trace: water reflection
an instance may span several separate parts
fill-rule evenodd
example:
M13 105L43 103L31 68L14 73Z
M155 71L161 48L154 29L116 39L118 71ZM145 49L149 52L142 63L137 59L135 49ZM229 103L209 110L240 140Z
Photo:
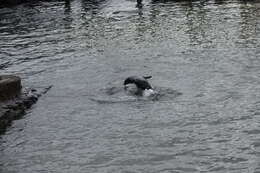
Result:
M212 23L208 20L211 18L207 15L207 10L204 8L205 6L204 2L195 3L189 2L186 4L182 4L180 7L185 14L186 16L186 20L187 30L185 31L186 33L189 37L190 45L200 45L210 43L211 41L208 35L208 32L209 34L212 27L209 23Z
M240 6L240 15L241 21L239 24L240 26L239 31L240 33L239 38L242 42L242 40L246 40L246 46L249 47L253 47L257 44L259 45L257 38L258 36L257 31L259 22L260 12L258 8L253 6L255 6L255 3L246 1L248 2L244 2L244 4Z
M72 27L73 18L71 12L72 14L71 4L71 0L65 0L64 7L64 19L63 17L64 21L64 25L65 29L71 29Z
M65 0L64 6L65 12L65 14L70 14L71 12L71 0Z
M167 9L167 13L173 16L176 16L175 12L183 14L186 21L186 28L184 29L186 34L189 38L190 46L199 45L209 46L212 47L216 46L214 42L216 36L216 32L225 32L224 29L229 29L227 21L231 20L238 17L240 17L239 28L240 36L235 39L247 40L248 44L258 44L255 42L257 37L256 33L257 29L257 18L259 18L259 14L257 6L254 9L255 4L256 5L254 1L247 1L241 4L238 2L234 2L235 7L230 9L237 11L231 16L227 14L223 21L223 27L216 28L217 23L216 18L222 15L219 11L225 8L229 9L230 1L214 0L216 1L174 1L168 0L170 1L153 0L150 10L151 22L152 26L157 21L155 20L165 7L166 8L171 7L171 9ZM214 11L208 8L209 4L211 6L215 6ZM162 4L164 8L161 8ZM232 14L231 10L229 14Z
M103 6L106 1L107 0L81 0L81 4L82 10L83 11L87 14L97 14L97 13Z
M226 0L214 0L215 3L219 5L223 4L227 2Z
M143 6L142 0L137 0L137 4L136 7L138 8L142 8Z
M153 0L150 2L155 3L188 3L186 4L198 1L200 0L194 0L196 1L192 0Z
M259 3L232 0L186 1L159 1L145 0L139 8L136 0L112 0L98 1L68 0L66 1L38 1L31 5L25 5L0 9L0 68L2 73L20 73L26 79L25 86L33 84L46 86L51 84L54 86L23 119L15 122L0 142L0 169L12 172L106 172L214 172L246 172L246 168L250 167L252 173L258 165L259 137L259 118L259 57ZM155 102L130 99L118 87L122 87L122 81L131 74L150 74L154 76L153 83L156 89L160 90L163 96ZM110 90L110 94L103 92L102 88Z

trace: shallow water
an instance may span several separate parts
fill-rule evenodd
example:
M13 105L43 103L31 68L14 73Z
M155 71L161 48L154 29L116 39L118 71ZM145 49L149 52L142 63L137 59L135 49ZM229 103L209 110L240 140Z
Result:
M193 2L177 1L143 1L143 8L137 8L135 1L123 0L110 0L93 3L86 1L75 0L70 2L41 2L0 9L0 64L1 74L19 74L23 79L23 85L36 88L53 85L52 89L21 119L14 122L5 134L0 137L0 172L8 173L41 172L74 172L78 173L95 172L144 172L162 173L199 172L260 173L260 167L260 53L260 3L255 1L197 1ZM121 87L125 78L132 75L152 75L151 83L162 95L156 100L142 99L125 94Z

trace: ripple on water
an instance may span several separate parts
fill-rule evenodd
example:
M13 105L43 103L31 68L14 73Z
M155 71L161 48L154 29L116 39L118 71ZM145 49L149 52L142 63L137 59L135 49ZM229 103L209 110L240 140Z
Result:
M169 101L183 94L179 92L170 88L156 87L154 87L154 89L157 93L156 94L149 97L141 96L130 95L126 93L123 86L114 86L110 87L106 87L98 91L97 95L89 99L100 104L106 104L121 103L125 103L143 101ZM102 97L99 96L101 95Z

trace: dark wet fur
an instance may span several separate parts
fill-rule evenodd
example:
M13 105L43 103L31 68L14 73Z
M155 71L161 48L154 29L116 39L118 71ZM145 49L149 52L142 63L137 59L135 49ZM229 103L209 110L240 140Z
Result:
M132 77L128 77L124 82L124 85L130 84L134 84L139 88L143 90L148 89L152 89L152 88L148 81L146 80L152 77L150 76L139 77L135 76L130 76Z

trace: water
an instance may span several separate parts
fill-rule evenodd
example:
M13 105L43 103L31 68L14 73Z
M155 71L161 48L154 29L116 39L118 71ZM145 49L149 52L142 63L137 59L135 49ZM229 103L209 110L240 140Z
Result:
M178 1L156 1L144 0L142 8L137 8L134 0L112 0L93 2L75 0L70 2L56 1L25 4L14 7L0 9L0 62L1 74L19 74L23 79L23 85L36 88L53 85L52 89L33 106L22 119L15 121L5 134L0 137L0 172L7 173L42 172L69 172L84 173L88 172L157 173L205 172L254 173L260 172L260 44L260 3L256 1L196 1L192 2ZM157 100L138 98L126 95L122 89L123 80L130 75L152 75L151 83L161 95Z

